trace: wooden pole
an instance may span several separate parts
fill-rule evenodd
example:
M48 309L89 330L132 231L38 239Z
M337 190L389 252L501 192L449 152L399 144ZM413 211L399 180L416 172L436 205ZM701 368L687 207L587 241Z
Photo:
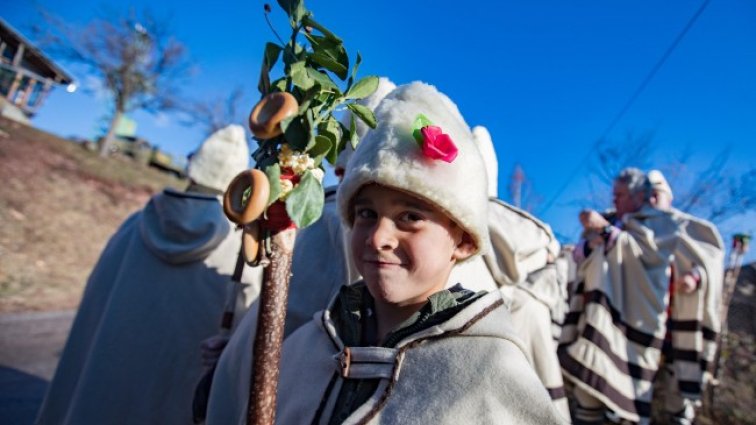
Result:
M297 229L291 228L279 232L271 236L269 264L265 269L262 289L260 296L260 309L253 349L253 368L249 398L247 420L247 425L271 425L275 423L275 416L280 359L283 339L291 266Z

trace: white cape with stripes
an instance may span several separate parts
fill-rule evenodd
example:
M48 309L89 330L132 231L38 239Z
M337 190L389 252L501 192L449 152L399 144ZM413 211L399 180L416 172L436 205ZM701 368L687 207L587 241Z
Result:
M606 252L597 248L579 267L577 277L577 289L570 299L570 310L566 317L558 352L564 375L577 386L587 391L624 419L634 422L645 421L651 414L652 381L659 366L662 345L666 330L666 312L668 296L669 265L678 241L678 226L669 213L645 207L638 212L626 215L615 245Z
M720 234L712 223L673 209L672 214L680 229L680 241L675 252L674 275L681 276L694 269L700 274L700 284L697 290L688 294L677 292L672 296L669 325L672 347L672 351L666 354L666 361L672 365L681 394L688 399L700 399L703 387L703 375L707 367L714 359L716 348L716 337L721 327L720 313L723 279L724 249Z

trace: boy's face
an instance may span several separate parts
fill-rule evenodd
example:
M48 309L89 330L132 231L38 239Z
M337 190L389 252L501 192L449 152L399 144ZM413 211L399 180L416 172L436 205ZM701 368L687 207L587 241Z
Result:
M378 301L401 306L424 303L430 295L443 289L453 266L459 260L469 257L476 250L472 239L443 213L432 205L400 191L373 184L364 187L357 193L352 204L354 223L351 234L351 244L352 254L358 270L362 275L372 296Z

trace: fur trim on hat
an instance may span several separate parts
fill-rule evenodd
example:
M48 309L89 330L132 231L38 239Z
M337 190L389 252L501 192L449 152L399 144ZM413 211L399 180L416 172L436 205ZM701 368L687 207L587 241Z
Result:
M673 192L662 172L658 170L650 170L647 174L647 178L651 186L652 190L657 190L667 192L672 198Z
M351 228L354 216L350 210L351 200L363 186L374 183L406 192L434 205L446 214L472 237L477 248L476 254L487 252L489 245L487 226L487 214L488 208L486 167L469 128L453 102L434 87L420 82L416 82L398 87L383 100L375 111L378 124L377 128L368 132L355 151L347 166L345 177L339 188L338 199L342 217ZM459 151L457 157L450 163L426 157L412 135L414 122L418 114L423 114L453 140Z
M250 156L244 129L239 125L230 125L213 133L200 147L190 159L188 167L188 178L201 185L221 191L225 191L228 185L235 176L248 168Z

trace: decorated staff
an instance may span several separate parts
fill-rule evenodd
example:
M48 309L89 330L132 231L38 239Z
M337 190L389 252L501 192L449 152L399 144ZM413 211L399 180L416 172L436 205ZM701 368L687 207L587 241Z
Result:
M324 201L323 180L323 160L333 164L347 143L357 144L356 124L353 117L348 126L341 124L332 114L343 106L373 129L376 124L373 113L367 107L352 102L372 94L378 86L378 78L370 76L356 81L355 76L361 60L359 53L350 73L349 59L342 40L316 21L300 0L279 0L278 4L287 14L292 31L287 43L270 26L280 43L266 43L258 88L263 96L249 116L250 128L259 145L253 156L257 167L237 176L228 188L224 198L224 209L229 218L243 228L243 253L247 263L265 265L264 280L261 292L259 318L253 350L253 372L247 424L272 424L275 420L276 393L292 256L297 228L303 228L315 222L321 215ZM269 74L280 58L283 62L284 76L271 82ZM334 80L333 76L346 83L343 91ZM270 6L265 4L266 20L271 12Z

